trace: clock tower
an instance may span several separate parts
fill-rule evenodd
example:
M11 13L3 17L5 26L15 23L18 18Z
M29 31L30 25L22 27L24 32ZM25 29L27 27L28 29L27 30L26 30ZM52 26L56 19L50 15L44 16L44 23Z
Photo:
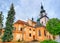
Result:
M41 5L40 17L40 24L43 24L41 25L46 26L46 24L49 18L47 15L46 11L44 9L42 4Z

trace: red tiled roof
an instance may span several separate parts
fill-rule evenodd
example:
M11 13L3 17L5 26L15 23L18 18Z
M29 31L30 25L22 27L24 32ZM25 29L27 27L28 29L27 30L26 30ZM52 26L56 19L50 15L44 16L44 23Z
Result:
M18 21L13 24L26 24L28 23L21 20L18 20Z
M13 24L20 24L24 25L25 24L29 26L29 24L27 22L20 20L17 21ZM35 24L37 23L35 21L31 21Z

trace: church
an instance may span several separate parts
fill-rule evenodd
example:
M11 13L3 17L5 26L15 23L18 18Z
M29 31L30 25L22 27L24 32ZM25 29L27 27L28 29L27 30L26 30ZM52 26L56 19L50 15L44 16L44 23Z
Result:
M46 24L49 19L49 17L47 15L46 11L44 9L42 3L41 6L40 16L41 17L37 18L37 22L34 21L34 18L30 19L27 20L27 22L20 20L16 21L13 26L14 27L13 34L13 40L16 41L20 40L21 41L40 41L52 39L53 41L54 37L54 36L49 33L46 29ZM4 33L4 29L2 32ZM2 35L3 35L3 34L2 33Z

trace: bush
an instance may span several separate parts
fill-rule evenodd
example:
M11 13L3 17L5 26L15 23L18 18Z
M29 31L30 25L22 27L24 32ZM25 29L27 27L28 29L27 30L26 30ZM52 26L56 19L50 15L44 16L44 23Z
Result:
M51 40L45 40L41 42L39 43L58 43L58 42Z

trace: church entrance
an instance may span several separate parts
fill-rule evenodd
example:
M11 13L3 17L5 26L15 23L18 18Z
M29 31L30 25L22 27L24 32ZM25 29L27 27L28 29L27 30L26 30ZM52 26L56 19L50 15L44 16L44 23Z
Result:
M33 35L33 40L35 40L35 35Z

